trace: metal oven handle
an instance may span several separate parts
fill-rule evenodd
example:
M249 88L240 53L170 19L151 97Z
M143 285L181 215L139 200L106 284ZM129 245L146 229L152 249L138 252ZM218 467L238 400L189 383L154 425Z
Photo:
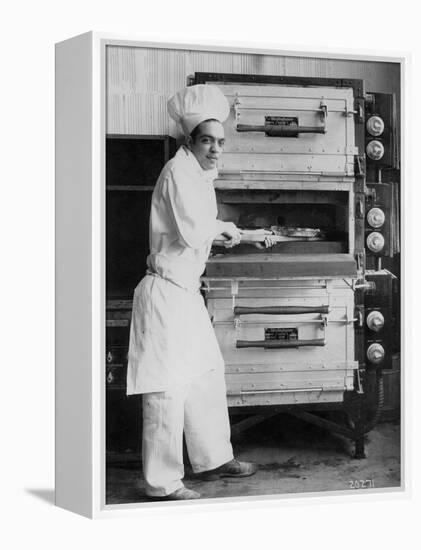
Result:
M323 125L317 126L300 126L297 124L271 124L257 125L237 124L236 128L237 132L263 132L270 137L296 137L301 133L306 133L327 134L327 126L326 122L327 116L327 105L323 100L320 104L320 108L315 111L320 113Z
M283 340L285 341L277 340L261 340L257 341L245 340L236 340L236 348L247 348L254 347L270 349L283 349L303 347L310 346L325 346L326 344L325 339L315 339L311 340Z
M257 307L235 306L234 309L234 315L238 316L240 315L257 314L280 315L288 315L313 313L328 314L329 312L329 306L322 305L313 307L311 306L265 306Z
M312 127L290 125L292 126L280 125L272 125L268 124L264 125L254 125L238 124L236 128L238 132L263 132L270 137L294 137L301 133L307 133L326 134L326 129L325 125Z
M310 391L313 392L317 391L318 392L323 392L325 388L321 387L312 387L310 388L293 388L279 389L257 390L251 390L229 391L226 393L229 395L264 395L268 394L289 393L301 393L305 392L306 393Z

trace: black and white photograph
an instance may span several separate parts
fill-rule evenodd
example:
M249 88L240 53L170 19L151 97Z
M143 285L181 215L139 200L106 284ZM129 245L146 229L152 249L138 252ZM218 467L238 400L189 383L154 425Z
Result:
M401 108L402 59L336 55L299 54L255 49L123 43L116 41L105 46L105 336L103 389L105 396L105 506L136 504L155 506L157 502L230 500L294 495L402 490L401 391Z
M419 198L418 170L420 59L417 4L361 1L238 2L185 0L175 2L22 0L5 5L2 14L2 212L2 452L2 548L51 550L144 548L173 550L261 550L281 548L335 550L412 548L417 537L421 500L419 408L421 377L417 356L421 288L418 282Z

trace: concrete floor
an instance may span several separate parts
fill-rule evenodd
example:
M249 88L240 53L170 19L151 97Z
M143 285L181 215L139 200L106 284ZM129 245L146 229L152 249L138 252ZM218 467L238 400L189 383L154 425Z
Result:
M271 418L241 434L233 443L235 455L238 459L254 461L259 464L259 470L254 476L241 479L225 479L212 482L206 482L196 479L188 465L186 465L185 485L201 493L202 498L224 498L222 497L269 495L308 492L354 490L350 483L362 480L371 480L371 486L377 488L400 487L400 425L399 421L379 423L366 437L366 458L361 460L352 459L353 444L348 440L285 414ZM137 503L147 501L144 491L144 485L139 460L112 463L107 469L107 504Z

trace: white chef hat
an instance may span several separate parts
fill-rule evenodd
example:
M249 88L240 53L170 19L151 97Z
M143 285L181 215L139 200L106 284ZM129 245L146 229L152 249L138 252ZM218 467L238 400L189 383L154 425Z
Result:
M181 127L185 135L190 135L193 129L202 122L209 119L216 119L222 123L228 118L229 112L229 104L227 99L218 87L214 85L206 85L201 84L187 87L181 90L169 99L167 103L169 114Z

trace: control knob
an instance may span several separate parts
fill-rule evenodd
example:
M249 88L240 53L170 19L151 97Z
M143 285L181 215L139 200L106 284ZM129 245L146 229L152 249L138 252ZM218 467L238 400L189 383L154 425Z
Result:
M367 357L370 362L374 364L378 364L382 362L384 359L385 355L385 351L382 345L378 343L372 343L367 350Z
M379 228L383 226L385 221L385 215L384 211L379 208L375 207L376 208L371 208L367 214L367 221L370 226L374 228Z
M367 120L366 127L366 128L369 134L376 137L382 134L384 130L384 123L382 119L378 116L372 116Z
M366 321L367 325L369 329L375 332L379 332L384 326L385 321L383 316L381 312L377 311L371 311L368 315Z
M372 140L367 144L366 148L366 152L369 158L373 160L379 160L383 157L384 153L384 147L382 143L380 141L376 140Z
M382 234L378 232L371 232L367 237L367 241L366 239L368 249L373 252L377 253L379 252L384 248L385 242L384 238Z

